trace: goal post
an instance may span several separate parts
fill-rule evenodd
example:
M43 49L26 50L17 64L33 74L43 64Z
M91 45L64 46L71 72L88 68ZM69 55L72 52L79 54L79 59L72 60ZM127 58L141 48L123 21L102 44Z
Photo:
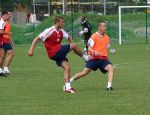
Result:
M135 9L135 8L150 8L150 6L119 6L119 45L121 45L122 44L122 36L121 33L122 33L122 27L121 24L122 24L122 17L121 17L122 16L122 9ZM147 27L146 27L146 31L147 31ZM146 18L148 18L146 17ZM147 20L146 21L147 21ZM147 22L146 23L147 23ZM147 33L147 32L146 32Z

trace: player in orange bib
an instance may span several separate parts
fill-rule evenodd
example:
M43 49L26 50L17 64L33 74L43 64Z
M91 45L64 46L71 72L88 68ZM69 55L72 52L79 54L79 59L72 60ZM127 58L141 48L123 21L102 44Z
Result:
M94 33L91 37L88 42L89 47L89 51L88 54L92 56L91 60L86 62L85 68L80 72L74 75L70 80L70 82L74 82L73 81L85 76L86 75L92 71L92 70L96 71L98 68L103 74L104 72L104 74L108 72L108 77L107 90L113 90L112 86L112 82L114 75L114 69L112 63L108 60L107 55L108 55L107 50L107 49L109 45L109 41L110 41L109 37L106 33L107 25L105 21L100 21L98 24L98 31Z
M6 60L3 66L4 68L3 69L3 73L6 74L10 74L10 70L8 68L14 56L13 46L14 46L13 40L12 40L10 35L3 35L3 44L4 54L4 58L6 58ZM11 18L11 14L12 13L8 12L6 24L4 28L5 33L6 32L10 32L11 26L9 21ZM7 57L6 55L7 53Z
M3 44L3 35L7 35L11 36L13 34L10 32L6 32L4 31L5 25L7 23L5 23L7 19L8 13L9 12L2 12L0 20L0 76L5 76L5 74L3 74L3 69L2 69L4 57L4 53Z

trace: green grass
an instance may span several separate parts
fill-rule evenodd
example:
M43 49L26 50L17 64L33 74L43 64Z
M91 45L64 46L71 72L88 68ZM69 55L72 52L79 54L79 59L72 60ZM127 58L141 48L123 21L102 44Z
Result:
M113 84L114 90L110 92L106 91L107 75L104 75L98 71L92 72L84 78L74 82L72 85L78 92L75 94L65 94L62 89L63 84L63 73L62 69L57 67L54 62L48 59L46 52L43 46L39 46L36 48L34 56L31 58L27 56L27 51L30 46L15 46L15 57L10 68L12 73L9 77L5 78L0 78L0 115L149 115L150 111L149 109L150 103L150 91L149 93L150 85L150 70L149 72L150 64L150 59L149 61L150 53L150 45L142 44L135 45L124 45L120 46L116 45L111 46L116 49L116 54L109 54L109 57L112 61L115 66L115 78ZM77 56L71 52L68 56L71 67L71 73L72 75L82 70L84 66L84 61Z

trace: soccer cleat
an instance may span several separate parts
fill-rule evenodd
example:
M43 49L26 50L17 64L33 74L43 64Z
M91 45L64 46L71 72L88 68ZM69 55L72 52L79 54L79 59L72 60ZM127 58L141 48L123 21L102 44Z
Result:
M0 75L0 77L7 77L7 75L5 73L1 72Z
M0 74L0 77L4 76L3 75L2 71Z
M3 74L8 75L10 75L10 72L9 71L5 71L4 69Z
M66 89L65 85L63 88L64 92L69 93L75 93L75 92L74 88L68 89Z
M112 89L114 88L110 87L106 89L109 91L114 90Z
M3 73L7 75L11 74L10 73L9 69L7 68L9 67L4 67Z

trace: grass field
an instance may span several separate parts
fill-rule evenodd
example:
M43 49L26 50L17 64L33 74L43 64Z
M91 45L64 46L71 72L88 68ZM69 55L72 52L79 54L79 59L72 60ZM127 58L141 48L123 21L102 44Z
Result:
M110 92L106 91L107 77L98 71L92 72L84 78L74 82L72 85L77 90L77 94L65 94L62 89L63 83L63 72L61 68L57 68L54 62L48 59L45 49L39 45L36 49L34 57L31 58L27 56L27 51L30 46L15 46L15 54L16 54L11 66L11 70L12 74L7 78L1 77L0 80L0 115L149 115L150 111L149 107L150 105L150 65L150 44L136 44L132 45L124 45L120 46L116 45L111 46L117 50L116 54L110 54L109 57L112 61L115 67L115 78L113 84L114 90ZM71 74L81 71L84 65L84 61L72 53L71 52L68 56L71 67Z

